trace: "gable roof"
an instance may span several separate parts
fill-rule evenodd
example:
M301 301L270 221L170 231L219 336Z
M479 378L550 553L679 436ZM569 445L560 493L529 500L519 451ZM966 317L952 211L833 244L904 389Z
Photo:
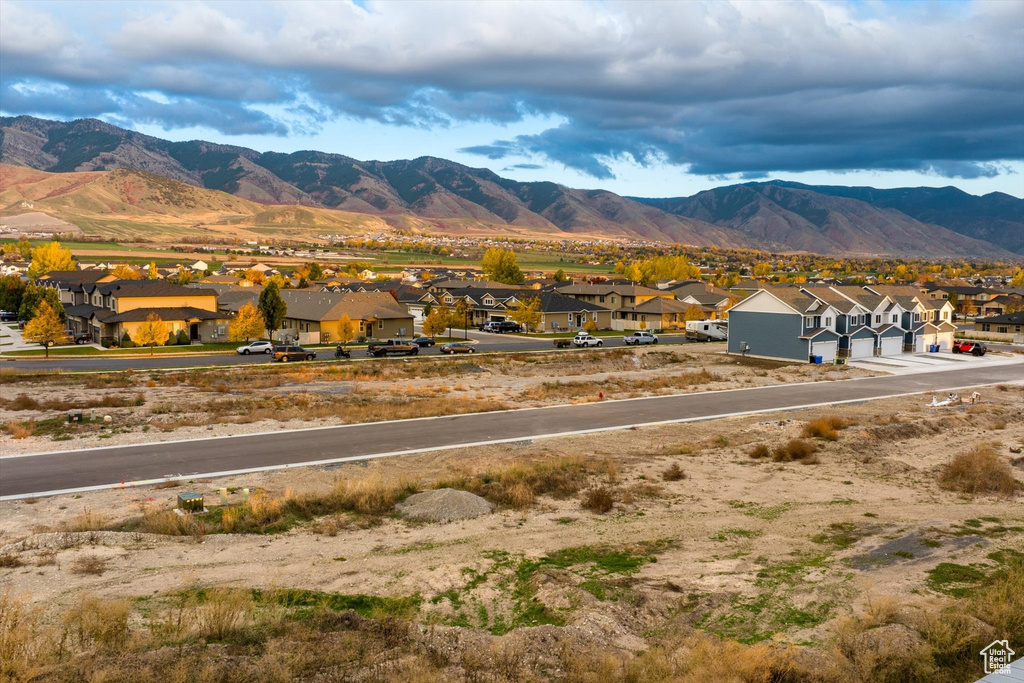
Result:
M983 318L979 318L974 321L977 323L1006 324L1014 324L1019 325L1024 324L1024 311L1018 312Z
M576 284L559 288L560 292L567 295L579 295L604 296L613 293L625 296L659 296L664 297L672 292L660 290L640 285L628 284L603 283L601 284Z
M286 318L313 321L338 320L344 313L354 320L379 319L393 319L410 318L411 314L387 292L354 292L334 293L304 290L281 290L280 294L287 306Z
M116 280L111 282L101 283L85 289L90 292L97 289L104 295L127 298L142 297L180 297L217 296L217 292L213 289L198 288L179 285L160 280Z

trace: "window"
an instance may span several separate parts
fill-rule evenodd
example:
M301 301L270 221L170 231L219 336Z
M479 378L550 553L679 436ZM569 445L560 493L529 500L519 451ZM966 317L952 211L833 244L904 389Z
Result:
M881 315L877 314L876 313L875 319L875 323L877 324L881 322Z
M384 321L382 320L378 320L378 330L383 330L384 328Z
M984 332L990 331L990 325L988 324L983 324L982 329L982 331L986 331Z
M997 328L997 332L1002 333L1008 333L1008 326L1002 326Z
M892 323L896 323L898 320L898 314L893 314L892 317Z
M601 303L605 303L606 296L600 296L599 298L599 302Z
M813 322L811 317L805 317L804 320L804 326L808 328L812 326Z
M832 321L831 317L826 317L825 320L825 326L827 327L831 326L832 322Z
M570 326L573 320L573 315L574 314L570 313L568 314L567 315L567 319L570 324Z

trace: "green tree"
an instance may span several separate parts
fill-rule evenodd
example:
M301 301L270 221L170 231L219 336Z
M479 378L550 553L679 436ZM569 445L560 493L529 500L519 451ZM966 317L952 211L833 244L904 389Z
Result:
M324 279L325 276L322 268L317 262L312 262L308 264L308 268L307 279L315 281Z
M563 269L559 268L553 275L553 280L556 282L566 282L570 280Z
M45 356L48 357L48 350L50 346L67 341L64 324L57 312L50 305L46 300L40 302L35 311L35 315L27 323L24 330L24 339L31 342L43 344L45 351Z
M524 326L527 330L532 332L539 324L542 318L542 313L540 309L541 302L539 296L533 296L517 302L509 311L509 315L510 319Z
M13 312L17 313L20 309L26 285L18 275L8 275L0 277L0 310Z
M35 278L53 271L64 271L75 270L76 265L70 250L62 247L59 242L53 241L32 249L31 254L31 263L28 270L29 278Z
M46 301L63 321L65 317L63 304L56 289L29 282L23 291L17 317L21 320L30 320L36 316L36 310L41 302Z
M484 253L481 264L484 278L507 284L521 284L526 278L518 266L515 252L510 249L490 248Z
M153 355L155 345L164 345L170 334L167 326L157 313L150 313L144 322L140 324L133 339L137 346L148 346L151 350L151 355Z
M274 333L280 328L287 313L287 306L281 297L277 282L271 280L260 294L258 305L259 309L263 316L267 328L271 333L271 339L273 339Z

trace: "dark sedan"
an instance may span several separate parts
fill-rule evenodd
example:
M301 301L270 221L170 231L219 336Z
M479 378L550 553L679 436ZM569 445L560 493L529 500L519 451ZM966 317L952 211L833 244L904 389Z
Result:
M410 340L412 343L417 345L421 347L432 347L435 345L435 341L433 338L425 336L417 336Z

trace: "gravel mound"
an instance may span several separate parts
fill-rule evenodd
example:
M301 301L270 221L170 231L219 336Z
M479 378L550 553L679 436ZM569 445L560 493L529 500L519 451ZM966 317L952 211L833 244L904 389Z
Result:
M443 488L413 495L395 507L399 512L409 518L426 521L447 522L457 520L474 518L492 512L495 506L483 498L469 492L448 488Z

